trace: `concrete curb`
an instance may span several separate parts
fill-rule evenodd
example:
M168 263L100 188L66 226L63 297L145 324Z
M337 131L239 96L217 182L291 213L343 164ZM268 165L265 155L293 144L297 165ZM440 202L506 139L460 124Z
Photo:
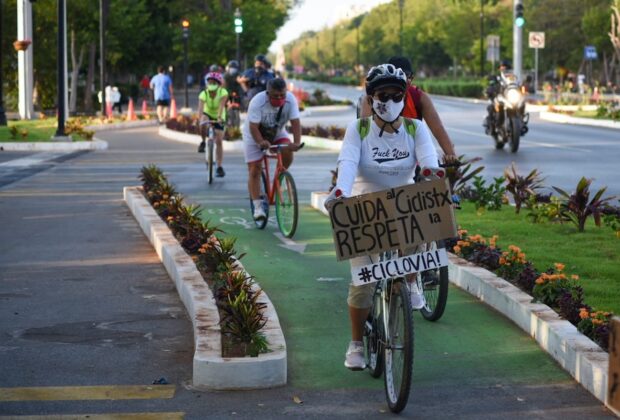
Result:
M26 142L22 143L14 142L0 142L0 150L11 151L67 151L90 150L104 150L108 148L108 143L103 140L93 138L92 141L59 142Z
M540 118L549 121L559 123L579 125L608 128L615 129L620 129L620 121L606 120L599 120L588 118L574 117L562 114L545 111L540 112Z
M285 385L287 380L287 365L286 344L275 309L264 290L261 302L266 304L265 315L268 319L263 331L269 343L270 352L256 357L234 358L221 358L221 341L220 318L212 292L196 268L192 259L182 248L167 226L144 197L140 187L124 187L123 194L127 205L152 244L174 283L193 324L195 347L193 362L193 383L195 387L213 390L234 390L268 388ZM237 267L244 270L242 264L237 261ZM260 287L255 283L255 290Z
M532 303L533 298L505 280L486 270L449 253L449 262L450 281L465 291L471 294L507 317L535 339L543 349L547 352L586 389L602 402L608 405L607 391L609 360L609 355L596 344L578 331L576 327L569 322L559 317L557 313L547 306L539 303ZM323 192L312 192L311 205L325 215L324 203L327 193Z
M201 139L200 135L186 133L168 129L163 126L159 128L159 135L168 139L180 142L192 144L197 146L200 143ZM342 141L303 135L300 140L308 146L333 150L340 150L342 145ZM225 151L244 151L243 141L239 140L233 141L224 141L223 143Z
M607 391L609 360L609 355L596 344L578 331L576 327L562 318L548 306L538 303L532 303L533 298L515 286L485 269L477 266L449 253L450 263L450 281L495 309L510 319L522 329L533 337L543 349L547 352L586 389L602 402L607 404Z
M168 129L164 126L160 126L158 133L161 136L174 141L191 144L198 146L201 141L201 136L196 134L191 134ZM243 151L243 141L239 140L231 141L226 141L226 140L222 142L225 151Z
M143 127L157 126L158 124L157 117L149 120L128 121L115 123L106 124L102 124L92 125L85 127L87 130L96 131L94 132L126 129L140 128Z
M108 142L94 137L92 141L56 142L26 142L22 143L12 142L0 142L0 150L11 151L67 151L90 150L104 150L108 149ZM86 126L85 129L96 132L103 131L138 128L142 127L155 126L158 124L156 119L151 120L130 121L108 124L94 125Z

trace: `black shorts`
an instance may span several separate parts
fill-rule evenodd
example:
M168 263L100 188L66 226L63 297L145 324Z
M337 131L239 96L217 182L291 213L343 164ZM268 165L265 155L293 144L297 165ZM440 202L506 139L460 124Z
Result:
M224 126L223 123L220 123L213 119L207 114L203 112L203 116L204 115L207 117L209 121L212 125L215 130L224 130Z
M156 101L156 105L159 106L168 107L170 104L170 100L168 99L160 99Z

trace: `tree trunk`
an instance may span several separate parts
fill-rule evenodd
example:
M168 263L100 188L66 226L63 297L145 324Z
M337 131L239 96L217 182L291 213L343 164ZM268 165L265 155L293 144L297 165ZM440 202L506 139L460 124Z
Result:
M96 52L96 45L93 41L89 45L89 49L88 60L89 60L87 76L86 85L84 95L84 107L86 112L92 112L93 110L92 96L93 90L95 72Z
M75 42L75 32L73 29L71 32L71 61L72 65L71 74L70 93L69 104L69 112L75 113L76 109L77 97L78 82L79 72L82 64L84 52L84 46L82 45L79 52L79 57L76 57Z

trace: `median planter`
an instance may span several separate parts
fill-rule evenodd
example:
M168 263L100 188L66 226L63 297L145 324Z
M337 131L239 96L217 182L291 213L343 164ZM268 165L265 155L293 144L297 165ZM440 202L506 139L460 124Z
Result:
M275 309L265 293L261 293L261 303L265 304L264 314L268 321L262 330L269 344L269 352L260 354L256 357L222 358L222 347L220 317L213 294L189 255L185 252L168 227L161 219L144 196L141 187L124 187L125 201L144 232L151 242L174 283L193 325L195 348L193 363L193 383L196 387L214 390L233 390L267 388L285 385L287 376L286 344ZM238 269L243 270L241 263L236 261ZM254 283L253 288L258 289L258 285Z

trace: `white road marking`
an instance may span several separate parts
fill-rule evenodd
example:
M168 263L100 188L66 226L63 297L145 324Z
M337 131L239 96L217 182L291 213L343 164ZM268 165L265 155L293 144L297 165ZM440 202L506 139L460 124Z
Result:
M345 279L341 277L333 277L335 278L329 277L320 277L316 279L316 280L320 282L330 282L341 281Z
M592 150L570 146L564 146L566 145L548 143L548 142L533 141L521 139L520 143L523 145L535 147L536 146L541 147L561 149L578 151L581 152L592 153ZM480 137L488 139L492 142L492 137L488 136L481 133L460 129L447 127L448 131L452 131L469 135L474 136Z
M2 163L0 163L0 167L26 167L35 165L67 154L67 152L41 152L22 158L12 160Z
M284 244L280 244L280 246L298 253L303 254L305 250L307 243L299 243L289 238L284 237L280 232L274 232L274 235Z

